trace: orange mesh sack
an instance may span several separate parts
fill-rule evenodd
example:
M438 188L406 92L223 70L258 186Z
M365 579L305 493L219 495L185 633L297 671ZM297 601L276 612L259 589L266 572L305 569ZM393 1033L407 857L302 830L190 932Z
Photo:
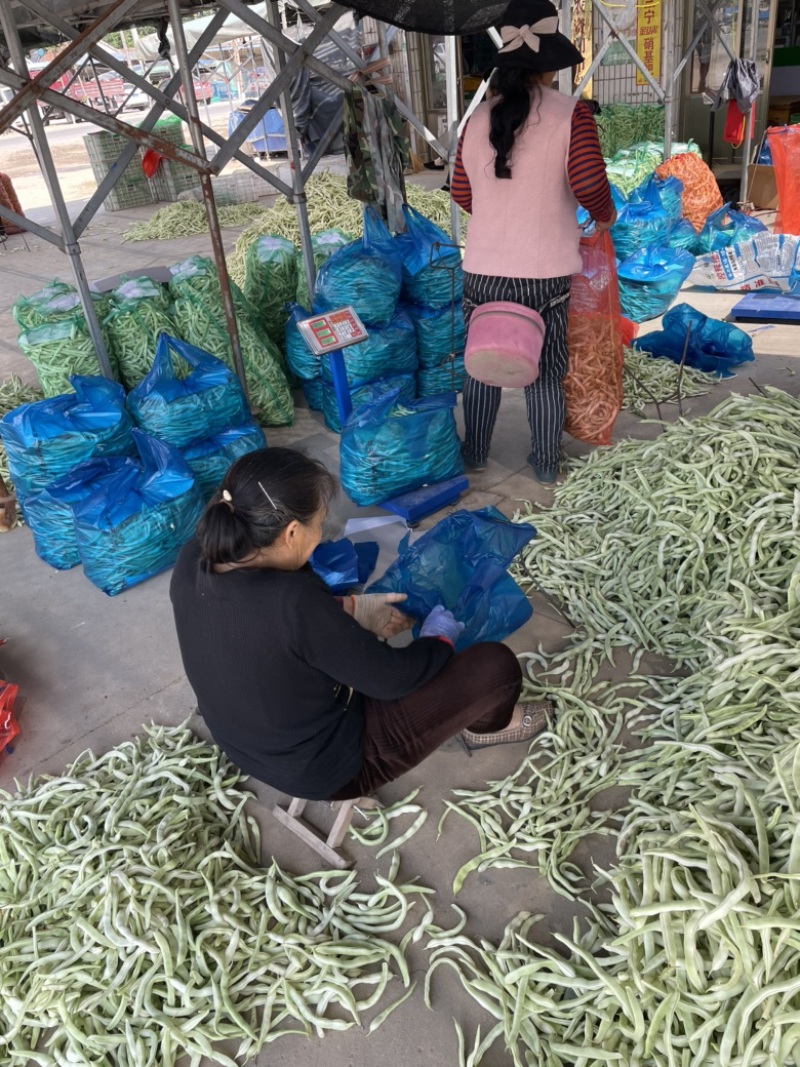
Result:
M8 683L0 679L0 757L2 757L4 750L16 737L19 733L19 727L14 715L14 705L18 692L18 687L14 684Z
M675 177L683 183L682 208L684 217L690 221L698 233L702 230L708 216L723 205L723 199L712 171L701 158L693 153L684 153L672 157L659 166L655 173L660 178Z
M778 194L778 209L773 232L800 235L800 126L789 126L770 128L767 133L773 163Z
M563 383L566 402L566 431L576 439L595 445L610 445L612 431L623 402L622 370L624 357L619 295L614 248L609 231L581 239L582 273L573 277L570 298L568 333L569 362L567 375Z

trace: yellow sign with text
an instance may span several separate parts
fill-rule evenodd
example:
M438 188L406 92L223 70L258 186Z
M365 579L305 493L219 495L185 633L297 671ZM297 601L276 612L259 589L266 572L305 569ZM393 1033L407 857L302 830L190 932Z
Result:
M641 0L638 6L637 21L637 53L643 65L655 80L660 80L661 64L662 18L661 0ZM648 84L647 79L637 66L636 83L641 86Z

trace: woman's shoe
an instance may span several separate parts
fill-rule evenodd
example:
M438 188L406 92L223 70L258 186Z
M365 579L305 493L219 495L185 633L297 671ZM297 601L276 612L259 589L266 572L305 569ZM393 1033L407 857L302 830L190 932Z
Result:
M481 461L474 458L462 447L462 456L465 466L476 472L486 471L488 460Z
M558 469L546 468L540 467L535 463L532 454L530 454L527 461L538 481L542 484L547 485L555 484L558 473Z
M521 703L516 705L515 710L522 710L522 720L520 725L489 733L478 733L464 729L458 737L471 757L473 750L500 745L520 743L529 741L538 734L546 730L555 719L553 705L548 701L534 703Z

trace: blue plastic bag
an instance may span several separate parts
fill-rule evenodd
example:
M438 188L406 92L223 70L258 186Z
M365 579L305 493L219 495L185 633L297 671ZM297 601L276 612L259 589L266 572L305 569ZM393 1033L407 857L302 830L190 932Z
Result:
M78 547L85 574L90 581L109 595L114 595L157 574L173 565L182 546L192 537L203 510L203 498L194 474L176 448L134 429L133 436L139 455L138 461L131 459L117 472L105 479L95 492L74 504L73 509Z
M680 219L671 226L668 232L667 241L668 247L675 249L680 249L691 252L695 246L697 239L697 233L692 223L685 219Z
M412 303L432 309L438 309L460 301L463 294L463 272L461 251L447 234L419 212L406 204L403 208L407 228L406 233L397 238L397 244L401 251L403 275L403 297Z
M731 208L730 204L726 204L709 215L703 228L697 238L693 249L696 255L703 255L730 247L741 242L750 240L758 234L768 231L766 226L757 219Z
M632 321L639 323L661 316L668 310L694 266L694 257L686 251L666 248L648 248L618 266L619 291L622 314Z
M25 520L31 530L36 553L43 561L56 569L67 570L81 563L73 517L73 505L96 491L109 476L120 471L129 461L123 457L100 457L77 465L45 489L27 498L23 507Z
M666 213L671 224L682 218L682 205L683 183L677 178L672 176L662 179L653 173L646 181L631 193L630 202L647 202L656 207L661 207Z
M641 250L652 247L661 247L665 246L671 219L662 206L645 201L627 203L618 214L617 221L610 231L617 257L620 261L625 261Z
M195 475L205 502L210 499L219 487L227 471L236 460L247 453L266 447L266 443L263 430L254 421L242 426L229 428L209 438L194 442L183 450L183 457Z
M710 318L686 304L680 304L670 310L664 317L661 331L653 332L636 339L633 345L638 349L649 352L658 357L667 357L677 363L681 363L688 332L689 336L686 365L705 372L716 373L723 377L731 376L733 366L754 360L753 343L750 336L734 325Z
M418 362L421 368L440 366L443 360L453 353L463 353L466 343L466 328L462 305L459 303L438 309L430 309L415 305L409 306L407 310L413 322L416 334Z
M314 308L320 311L329 311L347 305L353 306L364 323L369 326L386 327L395 315L400 294L402 275L399 252L394 240L373 210L367 209L364 214L364 235L361 241L353 242L331 256L320 268L315 285Z
M379 554L379 546L377 542L365 542L353 543L348 537L334 542L324 542L319 545L310 558L309 563L314 572L326 583L334 595L343 595L355 586L363 585L373 573Z
M288 305L289 316L285 329L285 344L287 363L292 373L303 382L311 381L320 376L320 358L315 356L298 329L298 323L310 317L310 313L298 304Z
M400 389L372 385L370 398L353 412L343 431L340 443L340 480L345 491L357 505L366 506L379 503L393 497L463 473L463 463L453 410L456 402L456 395L432 397L407 403L400 402Z
M309 409L313 411L322 411L323 407L323 385L321 377L311 380L302 382L302 391Z
M450 393L459 393L463 391L466 378L466 373L463 354L453 359L446 359L437 367L432 366L420 369L416 376L418 398Z
M391 376L414 373L418 367L416 334L412 320L405 312L399 312L385 328L371 328L367 341L345 348L342 353L349 385L354 388ZM323 382L330 384L333 380L329 361L324 358L320 361Z
M399 388L399 402L404 403L412 401L416 398L416 381L415 374L410 374L389 376L380 379L376 382L367 383L350 389L351 401L353 410L372 397L372 385L379 385L384 388ZM333 432L339 434L342 429L338 406L332 381L322 377L322 409L326 427Z
M95 456L114 456L131 454L135 451L131 435L132 423L125 406L125 392L119 384L101 377L76 376L70 379L74 392L22 405L6 414L0 422L0 434L8 455L9 472L20 500L43 489L74 466Z
M369 592L404 592L408 598L401 609L421 622L436 605L444 605L465 627L455 646L460 650L480 642L502 640L527 622L532 614L531 603L507 571L512 560L537 533L531 524L513 523L492 506L476 511L460 510L445 518L409 546L409 534L401 542L398 558L381 578L370 587Z
M145 378L128 395L128 408L136 423L143 431L180 449L195 441L205 440L231 427L249 425L251 429L256 426L238 378L222 361L182 341L162 333L159 337L152 368ZM192 370L184 379L176 378L173 367L173 355L191 365Z

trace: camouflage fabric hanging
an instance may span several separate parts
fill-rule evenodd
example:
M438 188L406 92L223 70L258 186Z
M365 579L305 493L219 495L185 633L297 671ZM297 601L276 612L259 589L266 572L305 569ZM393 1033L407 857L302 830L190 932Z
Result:
M410 147L404 132L402 117L389 101L378 97L365 88L356 85L351 93L345 94L343 104L345 152L349 169L347 184L349 195L375 207L392 232L404 232L405 226L402 211L405 195L404 173L410 161Z

